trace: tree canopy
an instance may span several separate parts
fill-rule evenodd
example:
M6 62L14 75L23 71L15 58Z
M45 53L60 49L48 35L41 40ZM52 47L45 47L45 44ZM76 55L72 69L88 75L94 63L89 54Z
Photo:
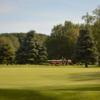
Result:
M93 39L91 35L92 35L89 30L80 30L80 34L77 41L76 50L76 58L78 62L86 64L85 65L85 67L88 67L88 64L92 64L96 62L97 58L97 56L96 47L95 47Z

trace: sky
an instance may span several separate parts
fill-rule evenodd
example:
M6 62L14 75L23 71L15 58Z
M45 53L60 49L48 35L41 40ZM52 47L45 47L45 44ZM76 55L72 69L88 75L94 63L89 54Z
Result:
M50 34L52 29L54 25L61 24L63 24L65 20L74 22L75 23L80 23L82 22L81 17L87 13L85 12L90 12L90 13L96 8L99 6L100 6L100 0L0 0L0 33L21 32L27 32L31 30L35 30L36 32L41 33Z

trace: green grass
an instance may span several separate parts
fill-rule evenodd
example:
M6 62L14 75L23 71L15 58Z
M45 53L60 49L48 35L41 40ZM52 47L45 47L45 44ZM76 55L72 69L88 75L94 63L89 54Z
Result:
M99 67L95 68L93 66L88 68L84 68L84 66L56 66L32 65L7 65L9 66L4 65L0 65L0 100L100 100L100 69Z

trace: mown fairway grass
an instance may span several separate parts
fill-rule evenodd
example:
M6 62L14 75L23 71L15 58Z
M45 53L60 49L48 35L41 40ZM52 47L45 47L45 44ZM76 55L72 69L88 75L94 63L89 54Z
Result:
M85 68L82 66L80 67L76 66L54 66L32 65L11 65L5 66L7 65L0 65L0 100L100 100L100 68Z

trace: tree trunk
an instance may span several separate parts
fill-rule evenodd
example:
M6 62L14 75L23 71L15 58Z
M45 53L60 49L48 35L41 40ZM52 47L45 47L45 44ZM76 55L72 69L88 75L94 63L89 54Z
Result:
M99 55L98 61L98 65L100 68L100 57Z
M85 63L85 68L88 68L88 63Z
M98 62L98 66L100 67L100 59Z

